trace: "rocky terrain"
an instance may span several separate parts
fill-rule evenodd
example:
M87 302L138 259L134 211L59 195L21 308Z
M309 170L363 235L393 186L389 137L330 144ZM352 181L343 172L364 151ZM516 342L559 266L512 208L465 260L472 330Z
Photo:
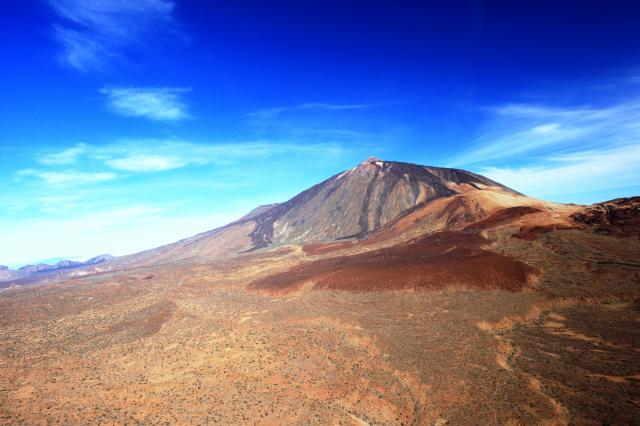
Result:
M640 198L628 198L587 206L557 204L533 199L470 172L369 159L352 169L336 175L284 203L260 207L232 224L156 249L94 265L81 267L30 286L0 291L0 424L387 424L391 425L476 424L640 424Z
M585 225L594 232L605 235L632 236L640 236L640 197L617 199L602 203L598 203L574 214L573 218L575 221Z

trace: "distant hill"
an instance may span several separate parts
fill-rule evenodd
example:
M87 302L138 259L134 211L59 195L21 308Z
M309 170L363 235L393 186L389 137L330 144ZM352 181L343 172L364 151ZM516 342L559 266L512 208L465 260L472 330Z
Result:
M38 280L42 278L48 278L59 275L62 272L66 272L84 267L98 265L110 261L115 258L111 255L105 254L90 259L86 261L80 261L62 260L52 265L42 263L24 266L14 271L6 266L0 265L0 288L8 287L12 284L24 284L34 280Z

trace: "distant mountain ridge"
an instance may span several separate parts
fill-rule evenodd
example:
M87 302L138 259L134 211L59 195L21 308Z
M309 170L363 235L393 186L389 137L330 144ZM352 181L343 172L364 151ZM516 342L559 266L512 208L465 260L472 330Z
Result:
M17 280L34 277L34 275L58 272L64 270L68 270L105 263L115 258L109 254L104 254L92 258L86 261L82 261L62 260L52 265L41 263L30 265L26 265L15 270L11 269L6 266L0 265L0 282L3 282Z

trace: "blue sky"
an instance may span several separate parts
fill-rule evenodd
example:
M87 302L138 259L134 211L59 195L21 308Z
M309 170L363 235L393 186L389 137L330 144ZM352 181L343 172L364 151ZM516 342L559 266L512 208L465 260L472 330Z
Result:
M0 86L0 264L16 266L51 258L87 258L101 253L126 254L173 241L231 221L257 205L285 200L302 190L373 155L386 159L468 169L488 176L532 196L560 202L590 203L640 193L640 6L631 1L458 1L442 2L366 1L341 2L257 1L209 2L179 0L10 0L3 5L0 45L3 53Z

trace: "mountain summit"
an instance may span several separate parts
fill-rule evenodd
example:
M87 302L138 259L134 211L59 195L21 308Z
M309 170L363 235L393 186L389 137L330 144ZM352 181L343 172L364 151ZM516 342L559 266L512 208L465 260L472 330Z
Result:
M385 161L375 157L369 157L355 167L337 174L284 202L259 207L240 219L230 224L169 245L120 259L128 264L144 264L180 261L193 258L203 261L254 250L291 244L300 245L312 243L365 239L392 226L404 226L419 221L434 230L465 226L483 219L499 208L517 205L530 205L538 202L485 177L465 170L427 166L395 161Z
M370 157L355 167L338 174L305 191L288 201L277 205L252 218L257 223L250 235L255 249L272 244L298 243L319 240L332 240L350 238L364 238L405 213L438 198L455 196L470 189L480 190L490 188L512 194L516 192L484 177L462 170L423 166L400 162L384 161L374 157Z

